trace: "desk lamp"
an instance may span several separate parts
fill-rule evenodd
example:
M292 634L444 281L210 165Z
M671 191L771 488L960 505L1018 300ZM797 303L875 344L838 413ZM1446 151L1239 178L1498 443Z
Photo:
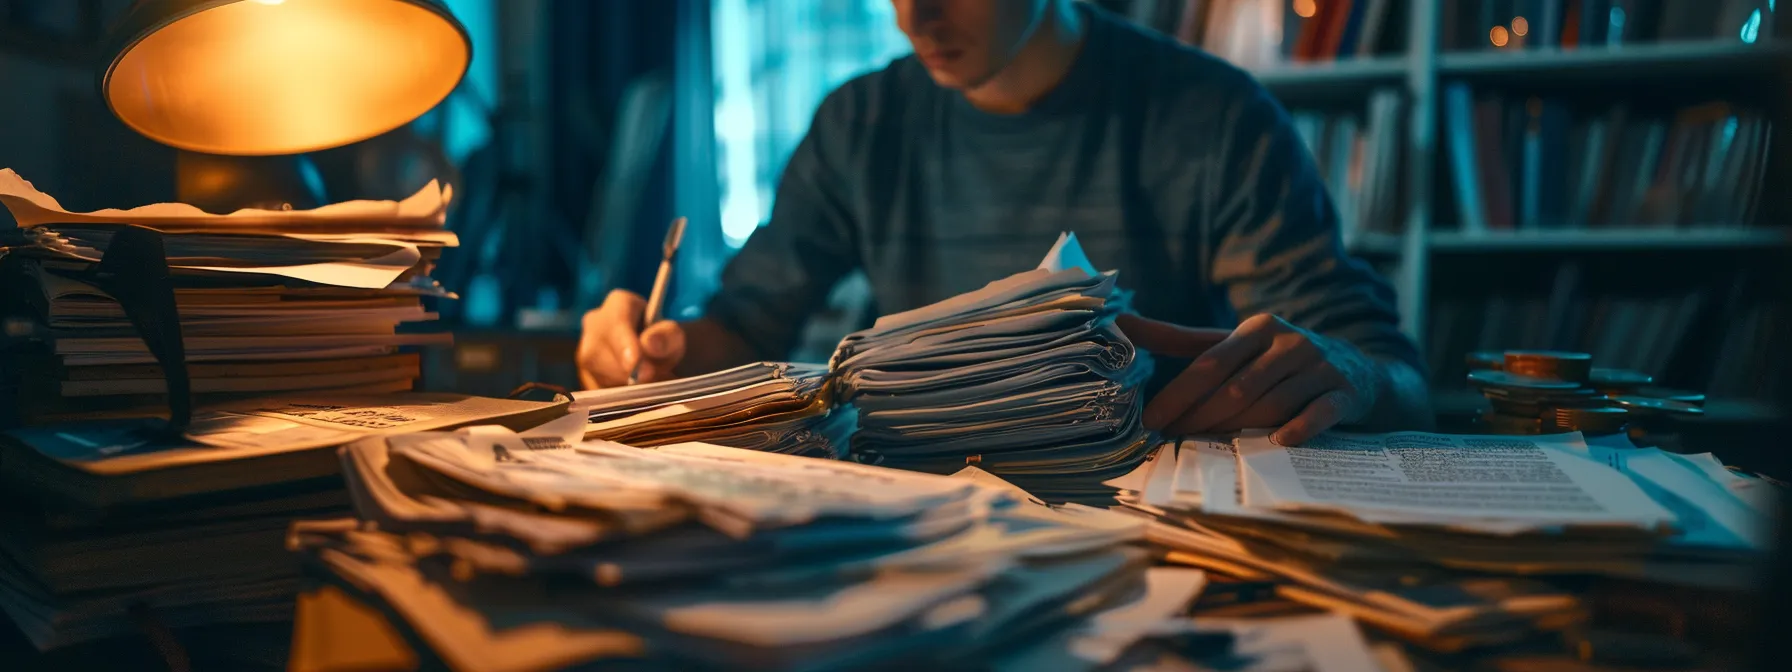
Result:
M364 140L410 123L442 101L465 75L471 58L470 36L440 0L137 0L107 39L100 89L108 106L127 126L154 140L179 149L218 155L263 156L295 154L337 147Z
M339 147L391 131L420 117L447 97L467 72L471 56L470 35L440 0L136 0L107 38L99 84L105 103L123 123L144 136L180 150L223 157L263 157L263 172L281 157ZM172 287L159 234L132 226L120 234L88 280L115 296L167 374L173 428L184 428L190 419L190 392ZM231 168L212 160L206 167L229 180ZM182 191L194 176L181 174Z

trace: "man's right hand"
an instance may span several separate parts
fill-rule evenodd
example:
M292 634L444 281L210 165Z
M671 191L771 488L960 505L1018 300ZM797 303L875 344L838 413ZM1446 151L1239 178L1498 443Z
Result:
M581 383L587 389L626 386L631 373L638 373L638 382L644 383L672 379L674 367L683 359L685 351L685 333L681 325L675 321L661 320L641 331L636 331L645 313L646 301L637 294L617 289L610 293L602 305L584 315L582 326L583 332L577 355Z

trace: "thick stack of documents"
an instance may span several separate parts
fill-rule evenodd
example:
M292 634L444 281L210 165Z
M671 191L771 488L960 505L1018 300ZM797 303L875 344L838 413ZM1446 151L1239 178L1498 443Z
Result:
M434 183L402 202L349 202L307 211L245 211L215 216L178 203L73 214L9 170L0 170L0 196L28 244L12 251L6 283L18 289L11 317L27 319L41 348L19 358L18 397L30 403L25 421L125 413L163 407L167 388L159 365L118 300L94 284L93 271L127 224L159 231L175 289L175 299L193 393L201 403L283 392L362 394L410 390L420 368L417 355L398 353L399 347L449 342L443 333L399 333L399 324L433 321L420 297L448 295L426 276L443 247L457 244L454 234L442 228L450 192ZM8 323L9 336L20 337L23 323Z
M583 411L588 421L583 438L647 447L690 442L703 442L748 449L818 457L840 458L855 423L851 411L831 405L826 367L816 365L761 362L692 378L575 393L574 412Z
M575 416L520 434L493 428L397 435L358 441L340 451L358 519L296 524L290 542L325 570L330 587L301 600L293 656L295 670L367 669L369 661L420 661L452 669L505 672L633 662L645 669L852 669L953 664L1051 632L1137 594L1148 559L1143 549L1126 543L1142 536L1142 524L1128 516L1086 506L1050 510L974 480L696 443L645 450L605 441L580 442L584 419Z
M1116 272L1096 273L1073 236L1062 236L1041 267L933 305L880 318L871 329L848 336L837 349L832 366L846 397L859 411L859 428L852 441L853 456L861 462L947 474L973 464L1050 501L1110 498L1114 491L1100 482L1132 471L1147 456L1149 445L1140 424L1142 384L1150 376L1150 361L1113 323L1122 308Z
M1259 431L1231 440L1190 439L1163 445L1145 466L1112 484L1124 489L1124 506L1151 520L1148 536L1169 550L1169 559L1248 579L1279 581L1283 597L1344 613L1419 645L1444 651L1513 640L1537 631L1570 625L1584 616L1585 605L1553 577L1607 576L1736 590L1751 586L1772 517L1733 492L1754 490L1723 483L1738 478L1705 456L1679 456L1652 449L1588 445L1579 434L1512 437L1403 433L1383 435L1326 434L1298 447L1275 446Z
M392 432L494 423L525 427L563 416L566 402L532 402L434 394L397 393L375 397L279 398L202 410L184 436L165 436L142 421L92 421L11 430L0 435L0 483L4 483L5 513L0 515L0 608L40 651L165 628L178 632L216 625L290 621L300 566L282 544L293 518L339 515L348 504L333 449L358 438Z

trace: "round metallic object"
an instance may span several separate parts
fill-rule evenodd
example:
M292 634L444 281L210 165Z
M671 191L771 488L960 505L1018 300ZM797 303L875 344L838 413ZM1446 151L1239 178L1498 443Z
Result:
M1490 411L1480 414L1480 424L1492 433L1510 435L1534 435L1542 433L1544 426L1536 416L1516 416Z
M1555 391L1574 390L1580 387L1579 383L1562 380L1554 380L1502 371L1482 371L1471 371L1467 376L1469 383L1485 387L1502 388L1510 390L1524 390Z
M1704 409L1687 402L1638 396L1620 396L1612 398L1612 402L1618 406L1639 415L1663 415L1685 417L1696 417L1704 415Z
M1589 382L1594 387L1603 391L1626 390L1634 390L1653 383L1653 377L1644 373L1627 369L1605 368L1593 368L1590 372Z
M1577 431L1595 435L1614 434L1624 431L1630 414L1624 407L1607 407L1562 407L1550 409L1549 417L1545 419L1562 431Z
M1515 374L1534 377L1583 383L1588 382L1591 372L1591 355L1587 353L1562 351L1524 350L1505 351L1503 370Z
M1661 399L1686 403L1701 407L1705 405L1706 395L1700 392L1651 386L1636 390L1633 394L1624 396L1634 396Z

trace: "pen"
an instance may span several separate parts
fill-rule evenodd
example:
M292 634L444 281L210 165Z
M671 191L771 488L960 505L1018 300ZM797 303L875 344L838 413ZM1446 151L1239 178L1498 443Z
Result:
M647 304L643 321L639 328L640 333L660 319L673 261L681 242L687 219L680 217L673 221L668 230L663 245L663 256ZM637 384L640 361L638 360L627 381L629 385Z

